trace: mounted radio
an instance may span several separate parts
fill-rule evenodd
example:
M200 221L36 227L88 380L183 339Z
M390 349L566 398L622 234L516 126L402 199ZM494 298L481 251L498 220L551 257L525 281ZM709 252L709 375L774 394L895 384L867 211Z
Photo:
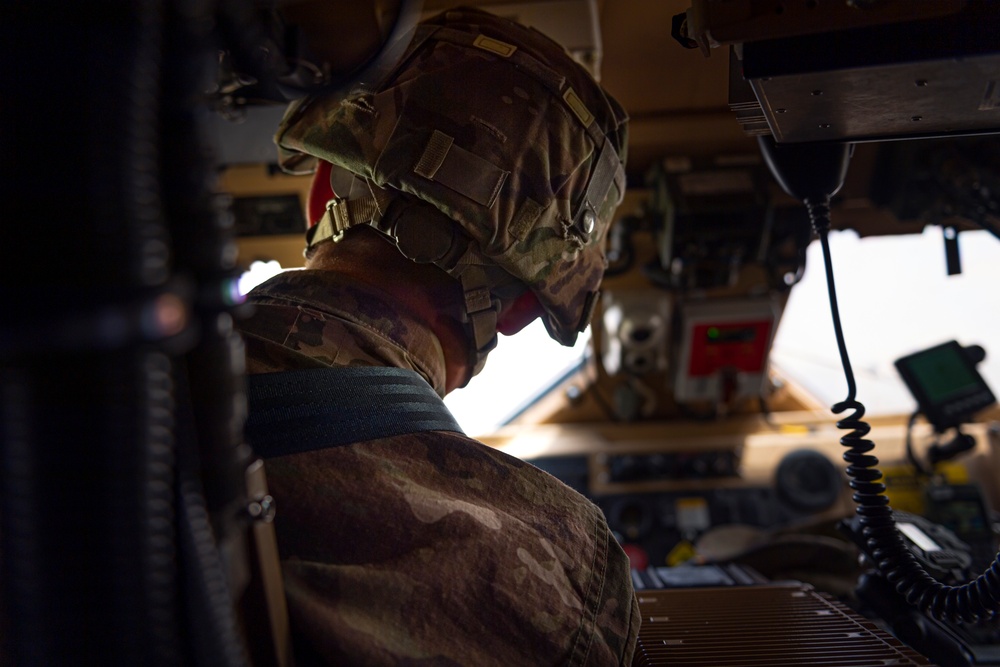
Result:
M939 433L970 421L975 413L994 404L997 400L975 366L985 358L985 352L981 346L964 347L955 341L950 341L895 360L895 365L902 378L918 403L919 412L923 414Z
M780 309L774 298L731 301L715 300L685 304L681 310L682 334L674 387L675 397L678 402L710 401L718 405L730 405L742 399L761 395L767 376L767 361Z

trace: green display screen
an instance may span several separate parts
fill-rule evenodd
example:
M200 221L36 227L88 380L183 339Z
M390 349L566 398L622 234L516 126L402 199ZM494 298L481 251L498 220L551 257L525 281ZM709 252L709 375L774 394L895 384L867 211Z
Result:
M909 370L923 388L929 400L938 403L979 383L977 376L968 366L968 362L960 357L961 349L956 346L941 346L912 357L909 361Z

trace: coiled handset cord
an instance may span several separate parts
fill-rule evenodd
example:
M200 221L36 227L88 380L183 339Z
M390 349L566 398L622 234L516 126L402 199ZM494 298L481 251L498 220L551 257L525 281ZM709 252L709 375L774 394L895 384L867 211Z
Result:
M843 144L796 144L779 146L769 137L761 137L760 143L765 159L776 178L787 192L805 204L813 227L820 240L824 261L831 312L839 353L848 387L847 398L831 407L836 415L853 409L851 414L837 422L837 428L852 431L840 439L841 444L848 448L844 455L867 555L873 560L881 574L909 604L941 620L973 622L996 618L1000 612L1000 553L986 571L971 582L960 586L950 586L939 582L926 572L905 545L896 525L875 456L871 454L875 443L865 438L872 428L862 419L866 408L856 397L856 384L844 337L837 298L828 235L830 227L830 200L843 184L851 148Z

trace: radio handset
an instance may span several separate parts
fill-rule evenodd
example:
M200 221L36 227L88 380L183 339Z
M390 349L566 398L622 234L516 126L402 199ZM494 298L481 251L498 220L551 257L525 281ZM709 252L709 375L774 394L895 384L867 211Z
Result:
M970 583L953 587L933 579L914 556L898 529L882 483L877 458L871 454L875 444L865 438L871 427L862 420L866 409L856 398L856 385L845 342L837 301L828 235L830 224L830 200L844 183L852 145L832 142L816 143L777 144L771 136L763 136L758 138L765 161L780 186L807 207L813 227L819 237L823 252L832 319L840 357L848 387L848 397L831 407L836 414L849 410L854 412L837 422L838 428L851 431L839 441L848 448L844 455L860 528L860 543L881 574L908 603L942 620L960 619L970 621L996 617L1000 610L1000 575L989 569Z

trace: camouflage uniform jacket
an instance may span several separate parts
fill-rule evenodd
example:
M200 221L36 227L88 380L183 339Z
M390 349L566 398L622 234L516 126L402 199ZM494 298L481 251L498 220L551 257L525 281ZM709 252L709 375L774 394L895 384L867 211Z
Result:
M583 497L535 467L453 432L425 432L269 459L266 473L278 510L276 522L298 664L421 665L630 665L640 619L627 560L598 509ZM393 312L379 292L322 270L282 273L250 293L256 314L241 326L247 345L249 373L334 365L396 366L416 370L443 394L444 360L439 343L426 329Z

